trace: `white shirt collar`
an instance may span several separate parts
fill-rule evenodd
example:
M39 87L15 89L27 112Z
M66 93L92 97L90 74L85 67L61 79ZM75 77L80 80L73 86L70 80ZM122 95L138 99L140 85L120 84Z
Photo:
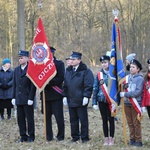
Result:
M5 68L7 67L2 66L2 67L5 72L10 68Z
M27 65L27 63L23 66L21 66L21 69L24 70Z
M73 70L76 71L79 66L79 65L75 67L72 68L76 68Z

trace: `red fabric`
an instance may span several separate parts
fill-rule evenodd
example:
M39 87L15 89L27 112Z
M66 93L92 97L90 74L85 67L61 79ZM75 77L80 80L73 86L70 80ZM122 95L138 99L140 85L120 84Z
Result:
M142 100L142 107L146 106L150 106L150 94L148 90L146 88L147 82L150 87L150 80L148 80L148 81L144 83L143 93Z
M48 82L54 77L56 73L56 69L55 65L53 61L53 57L51 52L50 51L48 42L44 28L41 17L40 19L39 17L38 24L34 38L32 47L31 52L30 60L29 63L27 73L27 75L37 88L39 88L40 91L42 91Z

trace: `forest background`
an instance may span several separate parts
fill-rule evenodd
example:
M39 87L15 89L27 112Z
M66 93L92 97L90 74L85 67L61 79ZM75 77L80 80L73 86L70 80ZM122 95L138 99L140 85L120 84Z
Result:
M43 17L42 18L49 44L57 49L56 56L60 59L65 60L66 57L70 55L72 51L78 51L83 53L83 61L91 67L99 66L99 57L109 51L111 50L111 33L112 23L114 19L112 12L115 9L119 10L119 15L118 15L121 32L122 47L123 53L123 60L125 60L126 55L132 52L137 54L137 58L145 67L146 61L149 57L150 51L150 41L149 43L150 35L150 0L82 0L43 0L41 10L38 6L38 0L24 0L24 14L25 20L24 24L25 30L25 49L31 52L31 48L36 29L39 16ZM19 30L18 25L18 12L23 8L20 6L19 0L0 0L0 59L1 60L6 57L11 58L13 68L18 64L17 58L19 49L18 34Z
M112 23L114 19L112 12L115 9L119 10L119 23L121 31L121 35L123 55L123 61L127 55L132 52L137 54L137 59L143 64L143 68L146 69L146 62L149 58L150 50L150 1L148 0L43 0L41 10L38 6L38 0L1 0L0 1L0 64L2 59L8 57L11 59L13 69L18 63L18 52L20 49L20 42L22 39L18 37L18 33L22 32L18 25L25 28L25 49L31 51L32 44L39 16L43 17L42 18L49 44L57 49L56 55L58 59L65 61L65 58L70 55L71 51L78 51L83 53L83 61L91 67L93 72L99 71L99 57L109 51L111 50L111 37ZM115 137L115 146L103 146L103 134L101 117L99 112L92 109L91 104L91 100L88 108L89 118L89 128L90 140L87 144L77 143L72 144L68 142L71 140L70 131L70 125L68 111L67 107L64 107L65 125L65 140L62 142L57 142L55 138L53 142L46 142L44 139L44 131L43 116L40 111L41 107L39 96L37 96L37 107L35 110L35 117L36 139L34 143L16 143L15 140L19 138L19 131L15 115L14 113L11 120L0 121L0 146L2 150L48 150L93 150L133 150L137 149L136 147L126 146L124 144L122 121L121 106L119 108L118 115L117 113L118 122L115 122L116 126ZM142 122L142 128L143 148L138 149L149 150L150 148L150 136L149 119L147 113L145 113ZM18 19L18 14L23 8L19 5L24 1L24 10L23 14L25 19L23 23L20 25ZM53 126L55 136L57 133L57 127L54 117ZM129 142L129 132L126 124L127 132L127 139Z

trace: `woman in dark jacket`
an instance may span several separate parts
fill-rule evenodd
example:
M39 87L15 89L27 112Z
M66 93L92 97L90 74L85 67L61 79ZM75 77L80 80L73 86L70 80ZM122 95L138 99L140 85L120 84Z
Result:
M12 91L13 75L13 71L10 67L11 63L10 59L6 58L4 59L3 59L2 63L2 67L0 69L0 107L1 115L1 119L4 120L4 108L7 108L7 116L8 114L7 118L10 119L11 119L11 108L13 108L13 106L11 102L12 96Z
M102 122L104 137L104 144L102 145L114 145L114 138L115 128L114 117L111 117L111 113L108 102L106 98L104 92L106 91L102 90L102 85L106 84L105 85L107 88L108 86L108 81L109 65L110 57L106 55L105 55L101 57L100 58L101 66L102 68L100 72L103 76L103 78L99 79L98 74L96 76L94 81L93 90L93 95L92 104L94 109L97 110L99 108L101 116L102 116ZM106 90L107 92L107 89Z

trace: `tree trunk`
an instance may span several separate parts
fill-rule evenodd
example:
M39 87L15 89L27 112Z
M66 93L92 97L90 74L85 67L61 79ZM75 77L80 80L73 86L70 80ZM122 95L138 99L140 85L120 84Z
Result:
M25 32L24 17L24 0L17 0L17 4L18 16L18 49L21 50L25 50Z

